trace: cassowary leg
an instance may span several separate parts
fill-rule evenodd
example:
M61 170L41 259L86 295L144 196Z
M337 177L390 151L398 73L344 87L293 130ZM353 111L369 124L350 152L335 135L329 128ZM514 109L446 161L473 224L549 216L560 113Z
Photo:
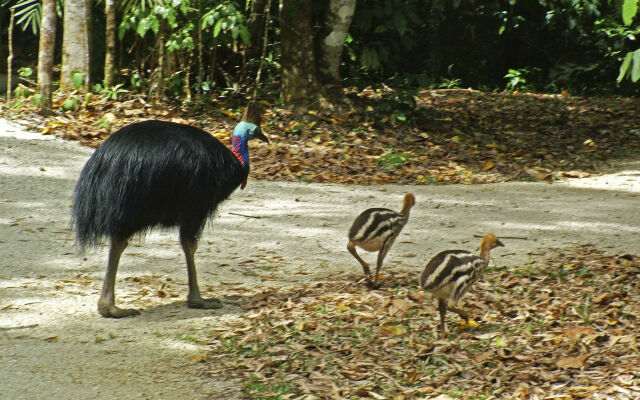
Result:
M122 253L128 245L128 241L125 239L120 240L116 239L112 239L109 255L107 268L100 298L98 304L98 311L103 317L118 318L138 315L140 312L134 309L121 309L115 306L115 280L120 258Z
M185 256L187 265L189 290L187 300L187 305L189 308L208 309L214 309L221 308L222 304L220 300L216 298L204 299L201 296L197 279L196 269L194 259L194 255L197 248L197 240L193 238L185 238L185 236L181 234L181 243Z
M368 280L372 279L371 278L371 273L369 267L369 266L357 253L355 244L351 241L350 240L347 246L347 247L350 253L359 261L363 268L365 274Z
M442 299L438 299L438 305L440 317L440 325L439 329L441 337L442 338L444 338L446 333L445 322L445 318L447 309L447 305L446 301Z

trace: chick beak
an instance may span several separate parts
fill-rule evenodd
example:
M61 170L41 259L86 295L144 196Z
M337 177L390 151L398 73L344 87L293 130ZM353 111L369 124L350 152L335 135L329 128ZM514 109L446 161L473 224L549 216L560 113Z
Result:
M504 244L499 240L497 240L496 245L496 247L500 247L498 246L504 247Z

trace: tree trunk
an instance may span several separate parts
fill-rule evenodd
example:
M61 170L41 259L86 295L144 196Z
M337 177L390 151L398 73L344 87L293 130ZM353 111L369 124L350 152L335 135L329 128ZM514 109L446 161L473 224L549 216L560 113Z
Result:
M313 42L312 15L312 2L303 0L281 0L281 56L282 74L281 95L286 103L296 109L325 109L330 107L324 96L316 67Z
M248 29L250 36L250 44L247 48L247 55L248 59L254 59L260 56L261 52L261 45L262 41L259 39L263 37L263 30L267 23L265 16L267 12L267 0L252 0L251 5L250 16L248 22ZM272 3L269 0L269 5Z
M104 76L104 87L112 87L114 83L115 69L116 34L116 0L105 0L106 30L106 46L105 53Z
M50 108L52 101L52 69L54 64L55 48L56 25L57 21L56 4L56 0L43 0L42 5L42 18L40 30L37 78L37 91L42 95L43 101L42 108Z
M60 82L60 87L62 91L70 91L76 89L73 84L72 77L72 73L82 73L84 78L85 90L90 81L89 73L90 69L89 60L89 31L88 27L89 5L89 0L65 0L63 36L62 64Z
M333 98L340 99L344 96L342 89L340 70L341 59L347 34L355 11L357 0L330 0L325 22L326 34L321 43L321 59L318 64L318 68L323 82L328 92Z
M262 43L262 51L260 57L260 61L258 69L256 75L252 97L252 101L257 98L258 90L261 81L261 77L265 59L268 42L268 28L271 17L270 9L271 9L272 0L268 0L265 9L264 17L265 25ZM252 40L252 45L257 48L257 38Z
M7 69L7 91L6 95L7 101L7 108L10 109L11 105L12 78L12 72L13 50L13 32L15 13L15 8L11 7L10 22L8 30L8 46Z
M204 65L204 50L203 46L202 23L202 0L198 0L197 7L198 5L197 28L197 56L198 64L197 87L197 92L199 95L199 100L203 100L203 96L204 92L203 87L203 81L205 72Z

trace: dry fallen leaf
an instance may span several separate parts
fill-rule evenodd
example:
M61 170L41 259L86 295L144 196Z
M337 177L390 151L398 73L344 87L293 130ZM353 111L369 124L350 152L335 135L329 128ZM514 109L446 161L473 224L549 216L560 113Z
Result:
M189 360L190 360L197 363L205 361L207 357L206 354L194 354L196 355L189 356Z
M556 366L561 369L580 368L583 366L586 360L590 355L589 353L578 356L572 357L560 357L556 363Z
M483 171L487 171L491 169L495 166L495 163L491 160L489 160L485 162L483 167Z
M484 362L494 354L494 352L493 350L490 350L483 352L476 355L473 359L475 362L480 363Z
M571 339L575 339L580 337L582 336L589 335L595 332L595 328L588 326L577 326L579 327L575 327L565 330L563 333L565 336Z

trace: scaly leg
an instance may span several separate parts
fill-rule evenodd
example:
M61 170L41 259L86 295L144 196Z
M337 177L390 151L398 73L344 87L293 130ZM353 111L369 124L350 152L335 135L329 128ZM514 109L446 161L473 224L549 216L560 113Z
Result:
M128 245L127 239L118 240L112 238L109 254L108 263L102 290L98 305L98 312L104 317L118 318L139 315L140 311L133 309L121 309L115 306L115 280L120 258L122 253Z
M448 307L448 309L456 313L462 318L464 319L467 324L469 324L469 317L468 313L456 307Z
M376 272L374 278L374 280L372 284L373 288L378 288L383 285L378 283L378 277L385 257L392 245L394 240L392 238L388 238L383 244L378 254L376 268Z
M371 273L369 267L369 265L357 254L355 243L349 241L347 247L351 254L359 261L363 268L364 272L366 276L369 281L371 280Z
M216 298L206 299L202 299L197 280L197 274L194 259L194 255L197 248L197 242L195 238L191 237L187 238L181 231L180 237L181 243L185 256L187 265L189 290L187 300L187 304L189 308L210 309L217 309L223 306L220 300Z
M447 309L447 305L446 301L442 299L438 299L438 305L440 317L440 325L439 329L440 335L441 338L445 338L446 333L445 320L446 313Z

